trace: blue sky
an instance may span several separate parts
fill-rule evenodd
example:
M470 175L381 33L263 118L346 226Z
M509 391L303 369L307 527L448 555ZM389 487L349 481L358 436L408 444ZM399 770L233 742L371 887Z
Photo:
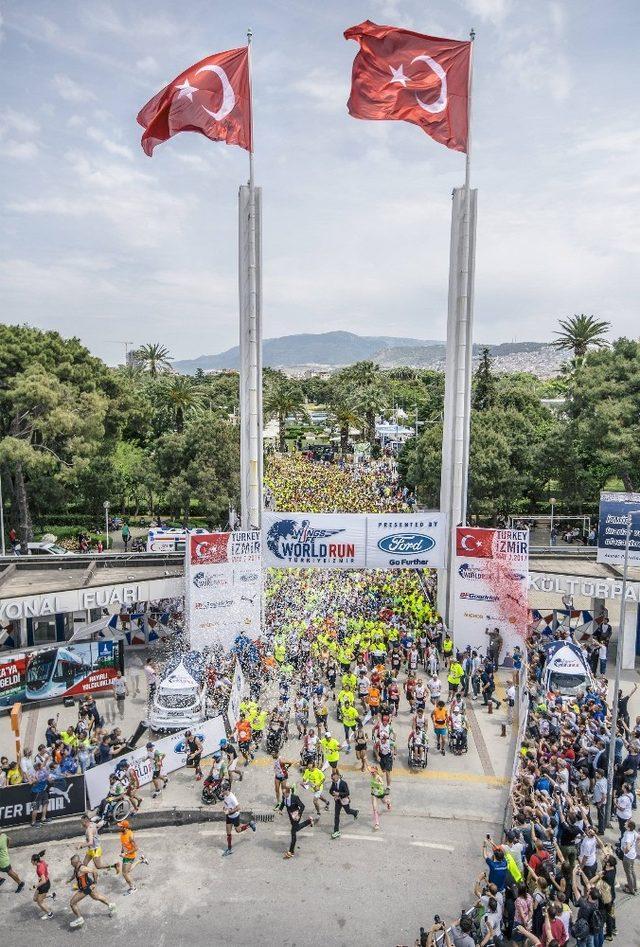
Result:
M640 189L637 38L640 31L640 4L627 0L604 4L587 0L437 0L429 4L405 0L265 0L261 2L83 0L1 0L0 203L2 210L0 285L2 318L76 335L111 364L122 358L122 342L162 341L179 359L219 351L237 343L237 187L247 176L247 153L188 133L158 147L151 160L142 153L135 116L142 105L177 74L207 54L244 44L247 25L253 28L256 177L264 189L264 336L341 328L361 333L445 338L450 190L463 181L464 157L439 146L410 124L355 121L345 112L356 45L342 39L342 30L367 18L436 35L466 38L472 25L476 30L473 132L473 182L479 189L475 338L480 342L550 338L559 317L583 311L611 320L614 334L638 335Z

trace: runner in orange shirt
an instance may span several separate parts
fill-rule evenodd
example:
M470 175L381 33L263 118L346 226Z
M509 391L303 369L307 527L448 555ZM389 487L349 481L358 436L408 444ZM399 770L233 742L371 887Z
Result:
M131 877L131 872L137 857L141 863L148 864L145 856L138 852L136 841L128 819L117 823L121 831L119 837L121 845L122 869L122 876L127 884L127 890L124 894L129 894L137 890Z
M238 748L244 759L244 767L248 766L250 760L254 755L251 750L251 746L252 728L250 722L246 719L245 714L241 711L240 718L234 728L237 734Z

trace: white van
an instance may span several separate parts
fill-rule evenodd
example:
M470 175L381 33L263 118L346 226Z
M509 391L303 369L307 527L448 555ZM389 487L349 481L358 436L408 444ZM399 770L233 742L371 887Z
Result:
M150 709L148 719L149 728L157 732L175 731L198 726L206 717L206 680L203 672L202 655L197 654L197 660L189 659L193 652L188 652L176 665L175 662L165 668L162 679L158 683Z
M546 691L553 691L564 696L574 696L580 692L585 692L594 686L593 676L583 651L578 645L570 641L556 641L549 645L547 651L547 659L544 666L542 682Z

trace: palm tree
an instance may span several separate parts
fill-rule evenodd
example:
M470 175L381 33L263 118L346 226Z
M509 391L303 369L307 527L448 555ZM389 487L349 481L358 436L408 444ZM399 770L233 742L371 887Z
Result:
M558 320L562 331L554 333L558 336L551 344L560 349L572 351L576 360L583 358L590 346L601 348L606 347L608 343L605 337L610 328L610 322L597 319L592 315L579 314L564 320Z
M375 441L375 416L388 407L389 399L386 379L378 365L371 360L357 362L338 373L340 383L348 385L353 389L353 404L357 412L364 418L366 438L373 448Z
M356 412L352 400L348 397L346 392L338 390L331 399L331 418L333 425L337 426L340 436L340 451L343 456L347 454L350 427L361 424L360 418Z
M148 343L141 346L136 350L132 354L134 361L138 362L145 371L148 371L154 378L158 373L169 371L171 368L170 363L173 359L168 349L160 343Z
M267 417L277 418L279 434L279 452L284 453L286 449L286 420L288 416L306 417L304 406L304 394L300 386L282 374L273 375L269 382L265 393L264 404L264 412Z
M173 416L176 432L183 433L185 417L188 414L198 414L203 404L203 393L201 388L194 383L192 379L186 376L177 375L165 384L162 390L162 399L167 405Z

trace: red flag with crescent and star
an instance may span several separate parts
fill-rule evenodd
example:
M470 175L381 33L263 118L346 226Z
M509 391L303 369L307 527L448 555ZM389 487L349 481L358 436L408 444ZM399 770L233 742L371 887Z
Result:
M151 156L156 145L183 131L199 132L210 139L240 146L248 151L252 150L251 99L248 51L247 46L211 55L190 67L154 96L142 109L137 117L138 123L144 127L141 144L146 154Z
M407 121L418 125L430 136L450 149L466 152L468 140L468 112L471 42L438 38L366 21L345 31L344 38L356 40L361 45L353 64L351 94L347 106L350 114L358 119Z
M457 527L456 532L456 555L460 557L475 558L493 558L493 539L496 531L492 528L468 527Z

